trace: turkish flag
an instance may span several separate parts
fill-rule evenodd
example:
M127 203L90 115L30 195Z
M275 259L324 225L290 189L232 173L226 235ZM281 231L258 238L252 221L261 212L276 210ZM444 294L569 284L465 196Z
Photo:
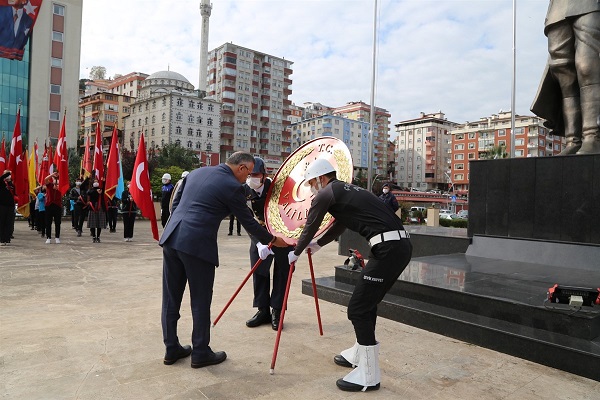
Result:
M91 148L90 140L90 136L86 136L84 155L83 164L83 177L84 179L91 176L92 172L92 165L90 153L90 146Z
M101 123L97 122L96 127L96 133L94 151L93 166L92 179L98 179L99 181L104 179L104 164L102 148L102 135L100 131L100 124Z
M4 174L3 173L6 168L6 157L5 142L4 137L0 146L0 174Z
M143 133L142 132L140 139L136 158L133 170L133 175L130 184L130 191L131 195L143 214L142 215L150 219L154 239L158 241L159 240L156 214L153 202L150 182L149 178L148 163L146 155L146 150Z
M22 162L22 154L23 150L22 145L22 140L20 124L20 107L18 110L11 143L11 147L9 156L7 169L11 171L14 176L17 172L17 167L20 167L20 162Z
M106 176L105 191L106 196L112 199L115 195L119 179L120 173L119 161L118 146L118 135L116 125L113 130L109 153L107 164Z
M45 143L45 148L44 152L42 156L42 163L41 161L37 179L41 186L45 183L44 181L46 177L50 175L50 160L49 162L51 155L51 147L49 148Z
M70 185L69 177L68 172L68 157L66 141L65 122L66 116L63 116L62 124L58 140L54 163L56 167L59 174L59 186L58 189L63 197L69 189Z
M10 154L7 169L11 171L12 178L15 188L15 195L18 209L21 211L21 207L29 204L29 192L26 163L24 160L22 145L22 140L20 124L20 108L18 111L12 138ZM23 214L25 216L29 216L27 211L27 215Z

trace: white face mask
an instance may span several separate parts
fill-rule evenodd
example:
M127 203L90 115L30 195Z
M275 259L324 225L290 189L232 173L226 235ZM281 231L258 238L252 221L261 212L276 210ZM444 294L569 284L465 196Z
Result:
M385 188L382 190L384 194L385 194L389 193L389 189Z
M261 187L264 184L261 182L261 178L257 177L253 177L249 176L246 181L246 184L251 188L255 190Z
M162 183L166 185L168 182L168 180L166 179L162 179Z
M320 182L317 177L316 183L317 187L315 188L312 184L310 188L310 189L313 195L316 196L320 189L322 189L322 187L321 182Z
M96 183L93 183L93 187L98 188L99 187L99 183L98 182L94 182Z
M81 182L77 181L76 184L76 186L80 186L81 184Z

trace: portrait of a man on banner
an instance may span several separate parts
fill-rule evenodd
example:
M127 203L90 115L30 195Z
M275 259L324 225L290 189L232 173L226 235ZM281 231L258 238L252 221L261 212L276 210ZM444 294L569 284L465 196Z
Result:
M41 6L42 0L0 0L0 57L18 60L22 60L24 52L24 48L31 34Z

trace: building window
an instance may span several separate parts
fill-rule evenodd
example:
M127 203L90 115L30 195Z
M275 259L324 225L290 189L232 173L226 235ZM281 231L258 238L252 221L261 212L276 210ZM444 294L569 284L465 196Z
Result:
M62 86L58 85L51 84L50 87L50 93L55 94L60 94L61 92L61 87Z
M468 143L468 149L475 149L475 143Z
M210 112L214 111L214 107L213 104L209 103L208 106L208 111L210 111Z
M64 16L64 6L56 4L53 4L53 13L57 15Z
M202 118L203 117L199 116L197 118L197 123L200 124L202 123Z
M464 164L462 163L458 164L456 164L455 167L456 170L463 170L464 168Z
M165 133L165 126L162 126L161 129L161 134L164 135Z
M162 116L162 121L166 121L166 113L163 113Z
M188 117L188 122L193 123L194 121L194 116L190 114Z
M63 34L64 33L60 32L53 31L52 34L52 40L55 41L59 42L63 42Z
M469 153L468 155L468 159L471 160L471 159L475 159L475 153Z
M183 104L183 100L180 98L178 98L177 101L177 106L182 106Z
M155 128L152 128L151 131L151 136L154 136L155 134Z
M52 59L51 57L51 66L53 67L62 68L63 62L62 64L62 59L53 57Z
M49 115L49 119L53 121L59 121L60 119L60 113L55 111L50 111Z
M156 119L156 116L154 115L152 115L152 123L155 123Z
M191 149L193 146L193 145L192 141L188 141L187 143L187 147Z
M498 136L505 136L506 134L506 133L505 129L501 129L499 130L498 131Z
M202 137L202 131L201 129L197 129L196 132L196 137Z
M180 126L177 126L175 130L176 135L177 134L181 134L182 132L182 130Z
M175 143L177 146L181 146L181 142L178 138L175 142Z
M188 136L193 136L193 130L190 126L190 128L188 128L187 132Z
M455 160L463 160L464 158L464 154L455 154L454 157Z
M212 126L213 125L213 121L212 118L208 117L210 118L207 118L207 124L208 126Z
M176 115L176 119L177 121L181 121L182 119L182 115L179 111Z

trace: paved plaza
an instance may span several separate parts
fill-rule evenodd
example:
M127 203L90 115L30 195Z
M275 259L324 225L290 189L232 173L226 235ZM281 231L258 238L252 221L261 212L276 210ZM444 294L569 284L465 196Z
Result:
M164 352L160 322L162 265L162 250L152 238L148 221L136 221L133 243L123 242L121 220L116 233L102 232L101 244L93 244L89 233L77 238L68 221L63 220L62 244L47 244L21 220L16 222L15 238L10 246L0 248L0 398L5 399L344 399L352 398L395 399L600 399L600 383L527 361L381 318L377 321L377 338L381 343L380 362L382 378L380 391L365 393L339 392L334 382L349 371L333 364L333 356L354 343L353 329L346 317L346 307L325 302L320 303L324 335L319 337L313 298L301 294L301 280L310 277L306 255L300 258L294 276L274 375L269 374L276 332L268 325L250 329L244 322L253 315L251 281L244 288L212 332L211 347L216 351L225 350L229 357L223 364L192 370L189 357L169 367L162 364ZM216 273L212 313L216 317L249 270L248 236L227 236L228 220L224 220L219 233L220 266ZM331 244L314 255L315 277L334 275L334 266L343 264L344 257L337 255L337 245ZM188 298L184 297L179 328L181 344L190 344L191 318Z

